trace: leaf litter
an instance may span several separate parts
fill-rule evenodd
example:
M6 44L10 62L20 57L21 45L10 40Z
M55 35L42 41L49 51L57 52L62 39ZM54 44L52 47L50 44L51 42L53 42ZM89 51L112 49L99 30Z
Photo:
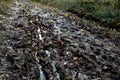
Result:
M114 41L106 36L101 34L105 32L105 30L104 30L100 32L96 28L96 26L84 26L80 24L77 17L71 14L65 13L61 11L56 13L56 11L52 10L49 8L45 8L41 6L36 6L36 3L20 1L20 0L18 1L13 4L10 17L7 17L5 23L4 22L5 31L1 32L0 33L3 34L6 40L2 41L4 45L0 46L6 48L6 50L2 51L0 57L1 64L0 75L1 73L0 79L2 80L6 79L7 80L103 80L101 79L106 80L106 79L111 80L118 80L120 77L120 73L119 68L120 62L120 50L118 45L116 45Z

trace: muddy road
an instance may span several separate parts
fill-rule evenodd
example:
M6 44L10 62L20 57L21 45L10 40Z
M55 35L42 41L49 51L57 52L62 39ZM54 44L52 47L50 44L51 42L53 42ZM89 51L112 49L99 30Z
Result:
M97 25L98 24L85 25L81 24L86 21L82 19L81 20L76 16L69 13L43 6L33 2L20 0L18 1L14 1L12 5L8 11L10 15L9 16L5 16L3 26L4 30L3 28L0 32L0 35L3 36L0 45L1 50L0 55L0 80L119 80L120 78L120 40L119 42L120 37L120 33L116 31L111 31L107 28L104 28Z

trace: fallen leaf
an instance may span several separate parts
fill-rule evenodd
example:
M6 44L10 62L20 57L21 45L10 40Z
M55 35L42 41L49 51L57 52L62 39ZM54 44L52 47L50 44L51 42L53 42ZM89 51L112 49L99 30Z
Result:
M0 14L0 17L2 17L4 16Z
M117 25L120 25L120 23L117 23Z
M63 15L66 17L68 17L70 15L67 13Z
M22 29L20 28L14 28L14 30L18 31Z
M57 22L54 20L50 20L50 22L55 23L53 22Z

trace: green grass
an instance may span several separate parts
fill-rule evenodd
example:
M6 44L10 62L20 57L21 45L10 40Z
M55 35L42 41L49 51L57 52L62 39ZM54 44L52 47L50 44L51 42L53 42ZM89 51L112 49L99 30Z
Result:
M33 0L31 1L36 1L41 3L47 5L51 6L56 7L62 10L71 12L76 14L81 17L85 17L84 18L98 22L101 24L105 24L103 25L108 26L113 28L115 27L120 28L120 0Z

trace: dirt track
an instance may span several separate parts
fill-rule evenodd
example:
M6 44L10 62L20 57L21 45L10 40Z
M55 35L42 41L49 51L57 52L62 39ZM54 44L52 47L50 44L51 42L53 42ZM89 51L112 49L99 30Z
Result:
M105 29L99 26L99 27L95 24L88 26L83 25L79 24L84 20L78 21L78 17L75 16L69 13L64 12L41 6L36 4L36 3L21 1L15 1L9 10L10 16L5 18L7 20L5 20L3 25L5 29L5 30L1 31L0 33L3 37L4 35L4 40L1 46L0 47L6 49L1 52L0 57L0 80L119 80L120 78L120 49L119 44L120 46L119 39L120 33L115 31L114 33L112 30L111 34L108 34L109 30L105 28ZM117 38L114 37L116 36Z

